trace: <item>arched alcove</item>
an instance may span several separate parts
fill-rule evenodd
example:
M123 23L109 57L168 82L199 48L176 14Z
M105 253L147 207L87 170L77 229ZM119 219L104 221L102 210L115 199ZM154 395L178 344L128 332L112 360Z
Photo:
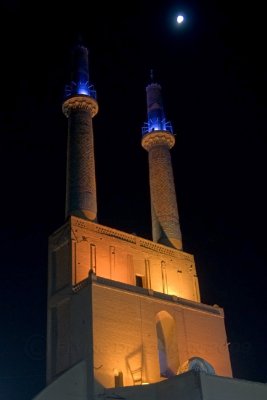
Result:
M178 354L177 339L175 323L174 319L168 312L164 311L160 311L156 316L156 326L158 349L159 364L160 370L160 375L163 377L169 377L175 375L179 364Z

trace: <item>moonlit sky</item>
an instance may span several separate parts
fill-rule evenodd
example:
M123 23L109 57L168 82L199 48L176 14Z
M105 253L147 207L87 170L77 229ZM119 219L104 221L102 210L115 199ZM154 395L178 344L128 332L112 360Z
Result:
M69 56L72 44L80 34L90 51L90 76L98 95L99 113L94 119L95 148L99 223L151 239L147 154L141 147L141 129L146 119L145 89L151 68L162 87L166 117L171 121L176 135L176 147L171 151L172 156L184 250L194 254L203 303L221 305L225 311L225 319L234 376L238 378L266 382L267 376L266 261L266 77L266 26L262 1L252 3L257 17L251 20L251 8L240 2L220 1L137 1L124 4L99 2L91 7L88 2L63 3L37 2L30 4L16 0L5 1L0 4L1 54L0 162L1 166L1 286L0 398L6 400L29 400L45 386L46 283L48 235L64 223L67 122L61 110L64 85L70 81ZM186 17L182 25L178 25L176 19L181 9Z

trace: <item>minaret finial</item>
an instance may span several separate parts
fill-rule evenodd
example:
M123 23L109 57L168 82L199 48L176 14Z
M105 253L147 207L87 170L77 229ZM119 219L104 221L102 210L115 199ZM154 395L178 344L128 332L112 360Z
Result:
M83 42L82 35L78 34L72 49L71 60L71 83L65 86L65 98L79 94L80 95L84 95L96 98L96 93L93 86L90 82L89 75L89 62L88 58L89 53L88 49Z

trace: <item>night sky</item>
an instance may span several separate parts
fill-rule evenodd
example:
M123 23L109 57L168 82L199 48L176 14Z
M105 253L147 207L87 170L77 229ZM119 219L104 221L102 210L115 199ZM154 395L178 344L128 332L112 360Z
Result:
M72 2L68 3L35 2L29 5L25 2L7 0L0 3L1 57L0 157L1 177L1 265L0 400L31 400L45 385L46 286L47 282L47 237L64 223L67 122L61 110L64 87L70 80L70 50L80 34L89 51L91 81L97 91L99 114L93 119L94 129L99 223L151 239L147 152L141 147L141 129L146 119L146 88L151 68L162 89L166 116L172 123L176 137L176 146L171 150L182 234L185 252L194 253L203 303L223 306L234 377L267 383L266 250L266 90L267 70L266 47L267 28L263 2L255 1L249 5L238 1L143 1L127 2L121 7L118 2ZM176 25L176 14L181 10L186 14L184 26Z

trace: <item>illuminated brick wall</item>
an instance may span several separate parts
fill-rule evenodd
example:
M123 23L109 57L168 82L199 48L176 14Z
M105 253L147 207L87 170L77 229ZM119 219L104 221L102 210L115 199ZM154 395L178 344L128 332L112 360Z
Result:
M166 378L164 374L177 372L180 365L193 356L201 357L211 363L217 373L226 376L231 376L231 369L224 323L223 311L217 307L206 306L200 302L198 284L193 255L177 250L107 227L72 216L64 226L50 236L49 247L48 310L47 348L48 382L81 359L88 359L88 348L94 349L94 374L101 385L110 386L123 380L123 385L128 385L159 381ZM91 269L93 280L93 292L87 295L84 291L88 285L88 276ZM94 330L91 345L88 341L90 328ZM160 365L159 351L164 359Z
M142 286L153 290L170 294L196 301L200 301L199 291L194 259L190 254L167 247L120 231L74 217L71 217L72 247L72 263L73 285L88 277L90 267L98 276L134 285Z
M207 361L214 367L216 374L223 376L232 376L231 366L229 356L222 309L203 305L196 308L195 303L166 300L161 299L155 295L151 296L135 291L125 291L125 287L110 287L99 279L93 283L93 321L94 343L94 372L97 382L106 387L111 387L115 385L115 375L118 371L122 372L124 386L156 382L176 374L180 365L193 356L201 357ZM157 323L160 323L164 332L157 330ZM164 347L160 348L162 344L160 340L162 335L164 336ZM161 375L161 368L164 372L167 367L167 376ZM161 362L166 365L160 366L160 356L166 359Z

